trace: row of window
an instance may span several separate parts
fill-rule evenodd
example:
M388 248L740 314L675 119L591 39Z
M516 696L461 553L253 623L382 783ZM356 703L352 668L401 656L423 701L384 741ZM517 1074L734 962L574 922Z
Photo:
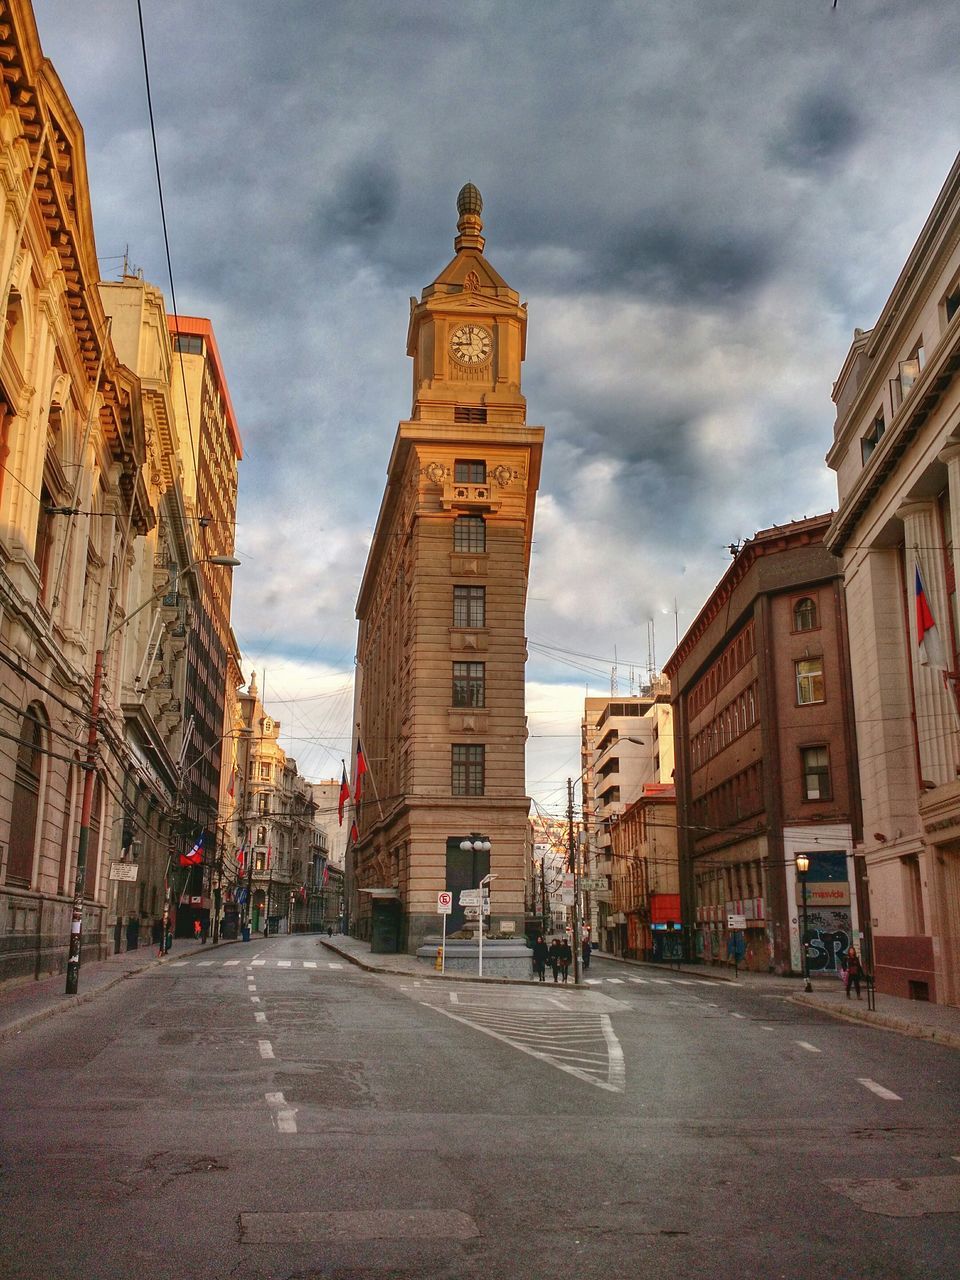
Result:
M755 637L754 624L752 619L690 692L690 712L694 717L717 695L720 690L755 654Z
M711 759L732 742L750 729L757 721L758 686L756 681L730 703L706 726L693 737L691 744L692 765L695 770Z
M483 796L485 789L485 746L481 744L452 744L451 749L451 794L455 796ZM485 664L481 662L453 662L452 701L454 706L482 708L485 704ZM486 592L483 586L453 586L453 626L460 628L481 628L486 626ZM453 550L458 553L477 554L486 552L486 524L481 516L458 516L454 521ZM455 483L486 483L486 462L479 460L456 460L454 466Z
M692 804L693 825L712 829L722 829L762 810L762 765L757 762L703 795ZM832 801L833 793L829 748L824 743L800 748L801 781L800 786L802 800L810 802Z

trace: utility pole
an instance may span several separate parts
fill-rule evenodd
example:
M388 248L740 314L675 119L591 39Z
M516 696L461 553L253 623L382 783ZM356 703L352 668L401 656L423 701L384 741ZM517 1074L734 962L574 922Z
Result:
M569 868L574 881L573 928L573 963L575 984L580 985L582 977L582 931L580 915L580 880L574 830L573 805L573 782L569 777L567 781L568 797L568 858Z

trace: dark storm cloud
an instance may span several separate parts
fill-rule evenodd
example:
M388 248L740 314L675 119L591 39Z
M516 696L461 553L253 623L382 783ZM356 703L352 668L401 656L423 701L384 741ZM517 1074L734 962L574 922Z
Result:
M594 277L590 284L602 283L615 290L619 288L642 292L672 302L717 303L742 294L764 283L774 266L766 237L751 233L746 229L717 227L705 232L676 223L632 227L616 235L603 261L603 273Z
M400 183L395 165L382 159L358 158L333 175L329 195L315 215L310 238L320 246L337 237L354 240L375 239L395 214Z
M805 94L796 104L781 134L775 139L772 149L774 157L787 165L801 170L839 163L857 143L863 132L861 120L846 97L834 89L815 89Z

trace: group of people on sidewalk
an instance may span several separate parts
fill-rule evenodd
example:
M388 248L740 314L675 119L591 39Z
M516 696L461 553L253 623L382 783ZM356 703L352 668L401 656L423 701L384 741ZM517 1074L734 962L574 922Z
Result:
M573 954L570 942L565 938L554 938L548 946L542 934L538 934L532 949L532 963L534 972L540 982L545 982L545 973L548 963L552 971L554 983L568 981L569 968L573 961ZM583 969L589 968L591 945L589 940L584 940L582 954Z

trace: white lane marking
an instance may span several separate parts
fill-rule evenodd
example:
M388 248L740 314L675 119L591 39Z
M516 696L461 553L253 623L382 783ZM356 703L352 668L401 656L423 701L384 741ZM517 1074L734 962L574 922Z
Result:
M260 1003L261 1001L259 995L251 995L250 999L252 1003Z
M736 1012L732 1012L731 1015L734 1018L741 1019L745 1019L746 1015Z
M770 1032L774 1031L774 1027L772 1027L765 1026L761 1028L765 1031Z
M694 985L692 981L688 980L678 979L672 979L673 983L676 985Z
M189 963L186 961L175 961L170 963L169 967L184 967Z
M265 1012L256 1011L254 1016L256 1021L260 1023L265 1023L267 1019L267 1016Z
M214 965L217 962L213 960L202 960L198 962L198 967L206 967Z
M661 979L651 979L650 981L657 984L662 985L669 985L669 980Z
M270 1041L264 1040L260 1040L258 1043L259 1051L262 1058L267 1059L273 1059L275 1055Z
M608 978L607 981L612 984L624 985L624 979L618 978Z
M292 963L290 960L279 960L276 962L278 968L287 968L291 967Z
M648 980L640 978L635 977L631 977L629 980L631 983L644 985L648 985Z
M283 1092L272 1092L264 1094L268 1104L274 1106L285 1106L286 1104Z
M306 969L316 969L318 966L318 962L312 961L303 961L303 967Z
M622 1050L611 1026L608 1015L600 1015L600 1022L607 1049L608 1077L606 1081L599 1080L591 1073L558 1060L556 1048L548 1054L521 1043L516 1039L477 1022L470 1020L427 1001L420 1001L422 1005L514 1048L538 1060L543 1061L596 1087L612 1092L624 1092L625 1076Z
M265 960L257 959L252 961L252 966L265 966L267 962Z
M818 1054L822 1052L820 1049L806 1041L798 1040L794 1042L800 1047L810 1052Z
M903 1101L900 1096L869 1078L857 1078L859 1083L869 1090L885 1100L896 1101Z
M955 1155L951 1157L954 1161L959 1162L960 1162L960 1155Z
M583 981L586 985L599 985L603 981L600 979L588 978L584 978Z
M239 966L242 962L238 960L229 960L225 961L223 967Z
M709 980L705 980L697 979L699 980L694 980L696 984L711 987L715 987L715 983Z
M454 992L449 993L450 1002L453 1004L459 1004L459 997L458 993Z
M339 963L328 962L328 968L332 970L339 970L343 969L343 965ZM415 983L414 985L420 985Z
M567 1011L568 1007L561 999L552 997L547 997L547 1002L563 1011Z

